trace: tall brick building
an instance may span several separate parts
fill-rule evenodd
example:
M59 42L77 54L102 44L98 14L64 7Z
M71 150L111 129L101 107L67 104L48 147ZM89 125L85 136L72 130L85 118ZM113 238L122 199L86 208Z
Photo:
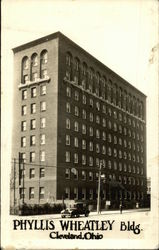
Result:
M12 155L13 159L11 194L11 203L15 205L24 202L30 204L50 203L65 200L83 200L96 203L99 167L101 164L102 172L105 177L101 184L101 198L104 204L107 199L116 207L121 200L126 203L133 201L142 203L146 194L146 96L76 44L59 32L58 32L20 46L13 49L14 55L14 110L13 143Z

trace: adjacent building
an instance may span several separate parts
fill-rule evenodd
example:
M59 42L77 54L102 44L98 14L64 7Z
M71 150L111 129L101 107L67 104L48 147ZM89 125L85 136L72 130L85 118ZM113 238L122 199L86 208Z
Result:
M104 178L101 182L101 198L104 205L106 200L110 200L112 205L119 206L119 202L129 203L136 202L143 203L146 192L146 96L83 49L59 32L58 32L20 46L13 49L14 55L14 114L12 158L13 162L11 183L11 205L24 203L31 204L42 204L47 202L51 203L61 201L83 200L95 204L97 200L97 193L99 170L101 166L101 173Z

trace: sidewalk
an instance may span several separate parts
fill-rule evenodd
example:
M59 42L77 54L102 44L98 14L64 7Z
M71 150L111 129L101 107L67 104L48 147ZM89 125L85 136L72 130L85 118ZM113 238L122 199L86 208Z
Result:
M19 216L17 217L27 218L40 219L38 218L53 219L61 219L61 214L44 214L42 215L37 215L23 216ZM105 215L109 214L107 215L116 214L120 214L120 211L118 210L109 210L105 211L101 211L101 213L99 214L97 214L97 211L90 212L89 216L98 216ZM148 208L140 208L142 209L138 208L140 209L134 209L124 210L123 209L122 214L128 213L143 212L150 211L150 209Z

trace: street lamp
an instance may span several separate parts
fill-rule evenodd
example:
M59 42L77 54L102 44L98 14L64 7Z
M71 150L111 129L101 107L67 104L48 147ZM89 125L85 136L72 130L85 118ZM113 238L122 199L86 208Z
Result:
M103 165L103 161L101 160L99 165L99 169L98 182L98 190L97 205L97 212L99 215L100 209L100 192L101 178L104 177L105 177L105 175L101 175L101 170Z

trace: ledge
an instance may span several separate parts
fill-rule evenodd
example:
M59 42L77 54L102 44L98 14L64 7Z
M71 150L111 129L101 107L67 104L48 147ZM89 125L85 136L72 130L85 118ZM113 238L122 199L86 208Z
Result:
M26 83L25 84L21 83L18 85L19 90L23 88L30 87L30 86L39 84L44 82L48 82L48 84L51 78L50 77L46 77L46 78L41 79L43 78L39 78L35 81L29 81Z

